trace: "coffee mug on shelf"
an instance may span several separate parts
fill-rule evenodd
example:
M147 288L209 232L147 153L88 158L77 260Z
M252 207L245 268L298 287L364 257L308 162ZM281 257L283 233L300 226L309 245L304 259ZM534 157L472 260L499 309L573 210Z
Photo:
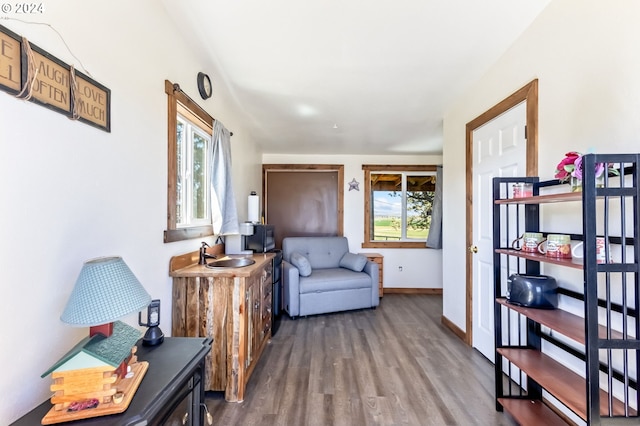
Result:
M606 253L608 248L604 237L595 237L596 255L596 263L606 263ZM583 246L583 242L581 241L573 247L572 252L573 257L579 258L583 258L583 249L581 249Z
M548 257L557 258L572 258L572 253L570 239L570 235L562 234L548 234L546 240L538 244L537 248L538 252L544 254Z
M538 245L545 240L542 233L536 232L525 232L521 236L517 238L512 242L511 247L516 250L520 250L526 252L534 253L538 252Z
M513 184L513 198L519 198L532 197L533 195L533 184L529 183L517 183Z

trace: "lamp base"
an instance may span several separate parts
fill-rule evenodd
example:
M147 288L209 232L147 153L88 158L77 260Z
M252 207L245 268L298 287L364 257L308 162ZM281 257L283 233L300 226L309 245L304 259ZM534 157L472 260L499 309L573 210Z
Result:
M105 337L109 337L113 334L113 330L114 326L113 322L108 323L90 327L89 335L92 337L97 334L101 334L105 336Z
M158 326L149 327L142 339L142 344L145 346L153 346L161 344L164 340L164 334Z

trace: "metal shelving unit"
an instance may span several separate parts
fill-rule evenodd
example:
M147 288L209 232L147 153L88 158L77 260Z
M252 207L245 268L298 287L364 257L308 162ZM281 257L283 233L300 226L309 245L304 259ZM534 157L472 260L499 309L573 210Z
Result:
M640 400L637 382L640 369L640 233L640 194L638 170L640 154L588 154L583 157L584 178L582 192L561 192L567 186L555 181L541 181L534 177L512 178L495 178L493 184L494 206L493 217L495 322L495 385L497 410L506 410L521 424L565 424L571 420L570 412L589 425L638 424ZM571 235L572 240L583 240L584 259L555 259L511 249L509 243L523 232L561 233L540 230L541 208L550 203L579 203L582 214L582 233ZM571 313L561 309L547 310L524 308L509 304L507 300L506 275L513 272L537 276L545 263L561 270L582 270L582 293L563 286L562 277L558 276L560 298L583 305L582 313ZM595 171L597 163L613 164L620 176L605 176L604 185L596 187ZM509 190L516 183L533 183L533 196L513 199ZM595 239L598 235L608 240L606 262L597 263Z

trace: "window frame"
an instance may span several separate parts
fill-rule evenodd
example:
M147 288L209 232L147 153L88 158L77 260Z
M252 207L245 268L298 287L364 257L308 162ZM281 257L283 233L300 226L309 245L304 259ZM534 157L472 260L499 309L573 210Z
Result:
M417 241L373 241L371 237L371 210L373 207L373 201L371 198L371 172L405 173L418 172L437 172L437 165L362 165L365 174L365 178L364 182L365 186L364 221L364 240L362 244L362 248L420 248L424 249L428 248L423 240Z
M168 112L167 127L168 154L167 197L167 228L164 232L164 239L165 243L205 237L214 235L212 225L177 226L177 135L176 131L179 113L205 132L209 131L212 136L213 118L182 91L179 85L165 79L165 92L167 96L167 108ZM206 199L210 199L211 194L209 192ZM207 193L210 187L207 186Z

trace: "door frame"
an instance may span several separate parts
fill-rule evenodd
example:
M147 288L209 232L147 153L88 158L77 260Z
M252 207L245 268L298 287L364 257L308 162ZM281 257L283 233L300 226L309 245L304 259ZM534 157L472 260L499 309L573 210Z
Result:
M472 253L467 249L473 245L473 131L524 101L528 102L526 106L526 176L536 176L538 172L538 80L535 79L529 83L466 124L466 249L466 324L464 340L469 346L473 346L473 264Z

